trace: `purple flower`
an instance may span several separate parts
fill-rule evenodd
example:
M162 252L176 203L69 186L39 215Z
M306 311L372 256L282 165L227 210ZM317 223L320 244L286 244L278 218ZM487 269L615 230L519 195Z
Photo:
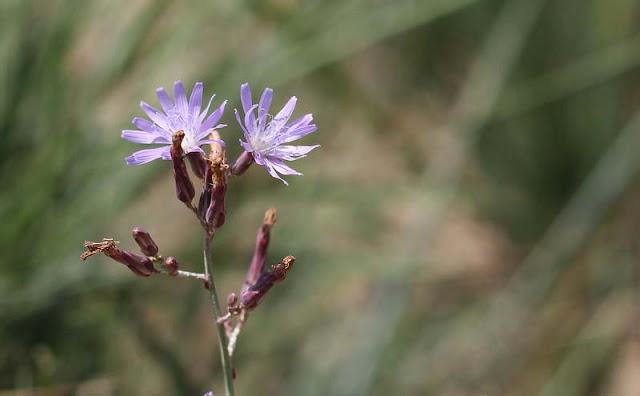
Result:
M200 112L202 102L203 84L199 82L195 84L188 102L182 82L178 81L174 85L174 103L163 88L156 89L157 96L164 112L159 111L143 101L141 103L141 107L151 121L136 117L131 122L140 130L122 130L122 138L136 143L149 144L161 144L165 146L138 151L125 159L128 165L140 165L159 158L166 160L171 160L170 148L172 141L172 135L176 132L182 130L185 135L181 145L185 154L192 152L205 153L199 146L209 143L216 142L224 145L223 141L207 139L212 130L226 126L222 124L217 124L223 113L226 104L226 100L207 118L207 113L215 95L213 95L204 111Z
M273 117L269 114L273 93L271 88L265 89L258 104L253 105L250 87L248 83L241 85L241 101L245 115L243 124L236 108L235 112L236 117L243 130L246 141L240 141L243 148L248 152L252 153L257 164L265 167L271 176L281 180L287 185L289 184L278 175L303 175L284 163L283 160L289 161L298 160L320 145L308 146L296 146L284 144L301 138L317 130L316 124L310 124L313 119L312 114L307 114L290 122L288 122L295 108L297 97L292 97L278 114ZM257 108L257 119L254 113Z

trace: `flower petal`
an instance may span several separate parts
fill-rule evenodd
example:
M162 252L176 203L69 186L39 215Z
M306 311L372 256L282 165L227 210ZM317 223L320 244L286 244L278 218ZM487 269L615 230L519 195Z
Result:
M286 175L295 175L302 176L303 174L293 169L287 165L280 161L282 160L269 158L268 161L274 168L275 170L281 174Z
M281 178L279 174L276 171L273 165L270 160L269 160L265 158L263 160L263 164L261 164L268 172L271 176L282 181L285 185L288 185L288 182ZM256 156L256 161L258 164L257 158Z
M258 152L254 151L253 153L254 159L257 164L261 166L266 167L266 162L263 156Z
M251 92L250 87L248 83L241 84L240 96L241 94L241 101L245 115L245 119L246 121L248 117L249 122L245 121L247 126L250 129L249 125L255 125L255 116L252 110L253 106Z
M201 139L209 133L216 125L222 116L224 112L227 103L226 99L202 124L198 133L195 139Z
M285 145L283 146L277 146L270 149L265 154L270 157L274 157L283 160L291 161L299 159L303 157L315 148L320 147L320 145L308 146L299 146Z
M199 123L202 123L203 119L204 120L208 113L210 106L216 95L214 94L213 94L210 99L206 107L203 112L199 115L198 120Z
M254 151L252 146L248 143L245 142L239 139L241 147L246 151L248 152L252 152Z
M139 117L135 117L132 121L132 124L138 128L140 130L150 132L155 132L156 128L158 128L157 125L150 121Z
M197 82L194 86L193 90L190 97L188 107L189 105L189 113L192 117L192 119L195 119L199 116L202 102L203 86L203 82Z
M248 83L245 83L241 85L240 93L241 95L241 102L245 113L249 111L253 104L252 101L251 91L250 87Z
M273 95L273 90L270 88L266 88L263 92L259 102L258 113L258 129L263 131L266 126L266 121L271 104L272 99Z
M156 133L143 131L133 130L123 130L121 137L126 140L136 143L147 144L161 143L168 144L170 143L165 137Z
M171 133L161 128L156 124L146 119L136 117L132 120L132 124L138 128L139 130L157 134L163 136L169 141L171 137Z
M279 130L287 123L293 112L296 105L297 99L294 95L287 103L283 108L274 118L272 122L272 128L275 130Z
M147 163L153 160L161 158L164 159L170 159L170 146L165 146L161 147L141 150L134 153L130 156L125 159L127 164L132 165L139 165Z
M151 120L159 126L159 127L168 131L169 129L169 121L166 116L158 110L147 104L146 102L142 101L140 105L143 110Z
M252 135L258 133L264 132L263 130L257 129L257 125L255 123L255 118L253 113L256 108L257 108L258 104L254 104L245 115L245 123L247 130L252 132Z
M174 103L173 102L165 90L161 87L156 90L156 94L162 107L165 112L166 113L167 113L175 107Z
M283 143L287 143L292 141L297 140L317 130L317 126L315 124L311 124L306 126L300 127L293 130L288 130L278 141L279 144Z
M245 127L240 118L239 113L237 109L234 109L234 112L238 123L242 129L244 133L245 138L247 141L248 142L250 141L251 135Z
M188 115L188 105L184 87L181 81L176 81L174 84L174 98L176 106L178 112L184 116Z
M290 123L286 126L287 130L291 130L304 126L308 125L313 119L313 115L310 113L296 119Z

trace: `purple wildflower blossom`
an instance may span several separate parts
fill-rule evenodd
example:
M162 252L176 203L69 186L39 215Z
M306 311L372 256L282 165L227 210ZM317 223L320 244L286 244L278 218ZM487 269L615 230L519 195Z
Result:
M303 175L285 164L283 160L289 161L298 160L320 145L304 146L282 145L301 138L317 130L316 124L310 124L313 119L312 114L307 114L293 121L288 122L295 108L297 99L295 96L291 98L278 114L273 117L268 115L274 91L270 88L266 88L263 93L258 104L253 104L249 83L241 85L241 101L245 115L243 123L236 108L235 112L236 117L244 132L246 142L241 140L240 143L245 151L252 153L257 164L264 166L272 177L279 179L287 185L289 184L278 175ZM254 113L256 107L258 111L257 118Z
M227 101L225 101L207 118L207 113L215 95L213 95L204 111L200 112L202 102L203 84L199 82L195 84L188 102L182 82L178 81L174 83L174 102L163 88L156 89L157 96L164 112L159 111L143 101L140 106L151 120L135 117L131 123L140 130L122 130L122 138L136 143L149 144L161 144L165 146L138 151L125 159L128 165L140 165L156 159L171 160L170 150L172 141L172 135L176 132L182 130L185 134L182 144L182 148L185 154L192 152L205 153L200 147L204 144L215 142L224 145L224 142L207 138L212 130L226 126L222 124L217 124L223 113Z

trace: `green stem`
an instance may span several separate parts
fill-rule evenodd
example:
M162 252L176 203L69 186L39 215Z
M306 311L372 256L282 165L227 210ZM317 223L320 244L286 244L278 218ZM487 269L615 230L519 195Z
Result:
M232 369L230 358L227 347L227 342L224 325L223 323L219 323L218 320L221 316L221 310L220 301L217 294L211 268L211 238L205 235L203 247L204 263L204 271L209 283L209 293L214 315L214 323L216 327L219 343L221 363L222 364L225 386L226 396L234 396Z

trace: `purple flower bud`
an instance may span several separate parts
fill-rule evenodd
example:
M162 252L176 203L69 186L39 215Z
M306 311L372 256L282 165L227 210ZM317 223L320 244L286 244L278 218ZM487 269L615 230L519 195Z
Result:
M149 233L145 230L139 227L137 227L132 230L132 234L134 239L139 246L142 253L146 256L157 256L159 250L157 245L151 237Z
M189 152L186 156L191 166L194 175L200 179L204 179L206 167L206 162L203 154L199 152Z
M239 176L245 173L251 165L255 162L253 154L250 152L244 151L237 159L231 168L231 174Z
M145 277L149 276L157 271L154 267L152 262L148 257L139 255L113 247L111 247L104 250L104 254L116 261L117 261L127 266L134 274Z
M214 396L214 393L212 391L208 391L210 392L207 392L201 396Z
M174 276L176 275L179 269L179 265L178 260L174 257L168 257L165 261L165 268L166 268L169 275Z
M256 243L253 257L243 285L242 291L245 291L256 283L260 275L264 269L267 255L267 251L270 239L270 232L277 219L277 212L275 208L270 208L265 213L262 225L257 232Z
M210 203L205 216L205 221L215 230L219 228L224 224L226 220L225 197L227 188L226 184L216 184L212 187L210 199Z
M272 266L271 271L263 271L255 284L241 294L240 303L247 309L251 310L258 306L272 287L277 283L278 283L285 279L287 273L292 266L295 260L294 256L288 256L283 259L281 263L276 265Z
M173 164L173 171L175 182L175 187L177 198L188 205L191 205L192 200L195 195L195 190L187 171L186 165L183 159L184 152L181 145L185 135L183 131L178 131L172 136L171 156Z

